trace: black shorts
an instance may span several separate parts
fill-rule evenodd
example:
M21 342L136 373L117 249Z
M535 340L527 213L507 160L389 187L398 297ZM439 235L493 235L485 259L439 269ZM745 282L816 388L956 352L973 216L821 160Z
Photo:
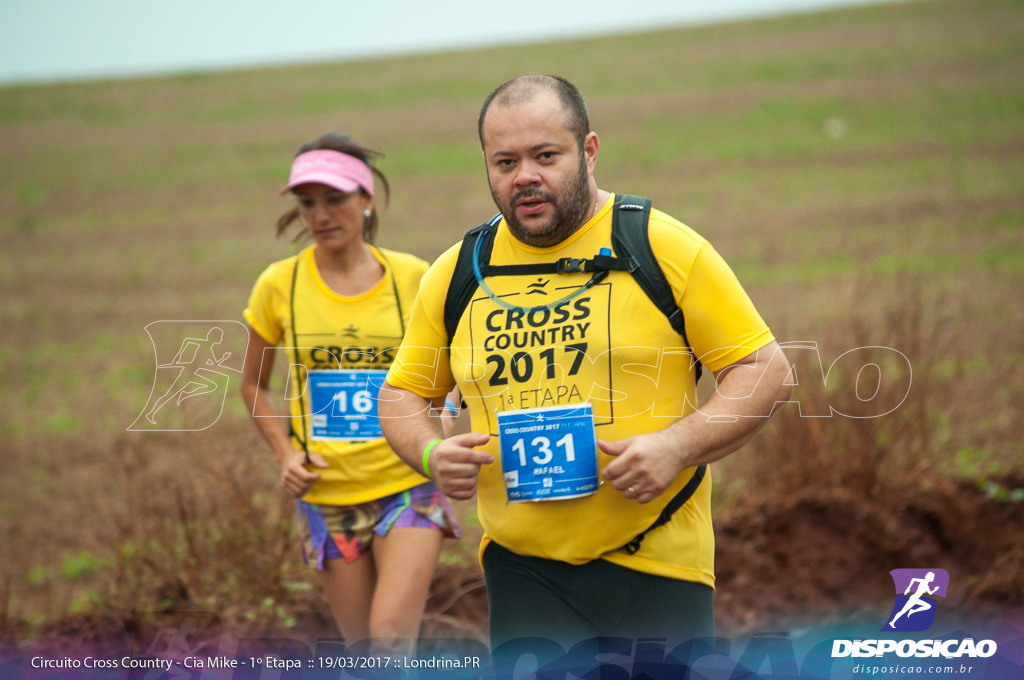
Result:
M713 589L705 584L662 577L635 571L600 559L581 565L519 555L493 542L486 548L483 559L487 590L492 648L518 638L544 638L555 641L567 649L579 641L600 637L663 638L669 643L714 636Z

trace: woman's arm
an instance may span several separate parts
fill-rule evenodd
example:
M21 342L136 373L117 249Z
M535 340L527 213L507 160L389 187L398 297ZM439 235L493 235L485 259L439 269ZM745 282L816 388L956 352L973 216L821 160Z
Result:
M287 433L281 426L279 416L268 392L276 348L268 343L250 327L241 384L241 392L254 423L264 439L270 446L281 469L281 485L293 498L299 498L309 491L320 475L305 469L306 453L294 448ZM323 468L328 464L318 455L310 452L309 459L313 465Z

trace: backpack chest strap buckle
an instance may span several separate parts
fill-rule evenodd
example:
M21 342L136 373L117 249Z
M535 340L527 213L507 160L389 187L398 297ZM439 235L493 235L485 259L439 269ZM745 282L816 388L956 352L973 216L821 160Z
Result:
M563 273L585 273L585 264L589 261L584 258L567 258L560 258L555 265L557 265L556 272L560 274Z

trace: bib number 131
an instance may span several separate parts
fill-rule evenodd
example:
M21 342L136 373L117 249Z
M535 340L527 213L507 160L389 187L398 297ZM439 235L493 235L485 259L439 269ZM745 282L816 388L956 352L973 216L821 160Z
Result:
M545 465L552 462L556 457L554 452L551 448L551 442L548 437L540 436L532 439L531 446L539 452L535 455L530 456L530 461L537 465ZM565 454L559 457L570 463L576 461L573 433L568 433L555 442L555 447ZM527 449L524 438L519 438L512 447L513 451L519 454L520 467L527 467Z
M571 406L551 407L504 412L498 415L498 429L503 473L509 502L539 501L574 498L594 493L598 489L596 440L592 410L589 404Z

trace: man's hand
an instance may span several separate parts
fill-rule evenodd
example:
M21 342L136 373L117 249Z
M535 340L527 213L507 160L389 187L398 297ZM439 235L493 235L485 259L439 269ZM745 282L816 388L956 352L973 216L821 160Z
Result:
M777 343L773 341L760 349L715 372L716 391L699 409L657 432L631 437L615 442L598 441L599 449L617 458L605 467L602 475L618 490L641 503L648 503L669 488L683 469L720 460L748 442L767 420L775 406L789 399L793 386L787 381L790 371L789 364Z
M671 486L681 471L686 467L672 437L659 432L630 437L616 442L597 441L598 446L603 453L617 457L603 469L602 475L618 490L641 503L647 503L655 499Z
M281 485L290 496L297 499L305 495L320 478L320 474L307 470L305 466L306 462L306 452L291 450L282 457L281 464ZM328 465L321 456L315 453L309 453L309 458L312 465L319 468L327 468Z
M494 456L477 450L473 447L485 445L489 440L489 435L471 432L451 437L440 442L430 450L428 465L431 476L442 492L450 498L461 500L471 499L476 491L478 474L482 465L494 463Z

